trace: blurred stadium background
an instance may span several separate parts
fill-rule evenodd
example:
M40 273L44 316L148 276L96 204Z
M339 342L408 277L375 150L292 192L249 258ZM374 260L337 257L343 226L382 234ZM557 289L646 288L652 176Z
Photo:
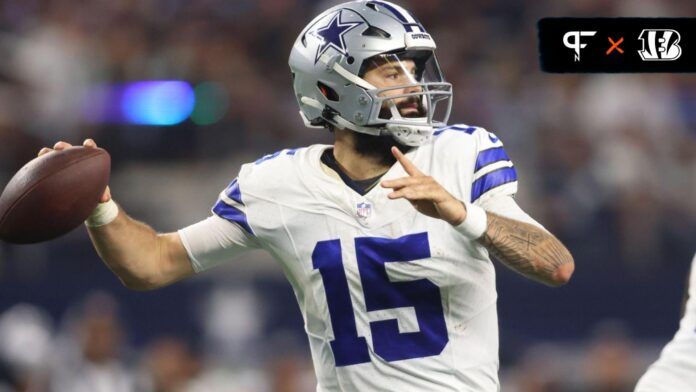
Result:
M696 16L696 2L688 0L646 1L403 0L435 37L444 74L455 85L453 122L480 125L500 135L520 174L519 202L570 247L577 264L576 275L568 286L552 290L498 268L502 390L520 392L579 391L631 391L635 381L677 328L688 266L696 248L696 80L693 75L553 75L540 73L537 57L535 22L542 16ZM304 0L89 0L0 0L0 185L41 149L60 139L77 143L90 136L112 153L112 193L131 215L162 231L172 231L206 217L218 193L235 175L241 164L278 149L331 141L328 133L304 128L297 113L287 61L291 45L302 27L317 13L333 3ZM296 300L279 267L263 253L253 253L216 270L158 291L141 293L126 290L98 259L83 228L58 240L33 246L0 245L0 391L22 390L85 391L311 391L315 383Z

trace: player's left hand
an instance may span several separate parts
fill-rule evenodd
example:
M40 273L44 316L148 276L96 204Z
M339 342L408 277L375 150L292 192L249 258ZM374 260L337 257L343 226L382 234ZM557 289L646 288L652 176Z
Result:
M466 208L464 204L449 193L433 178L424 174L396 147L392 147L391 152L402 166L409 176L391 180L383 180L380 186L394 190L387 195L391 199L405 198L421 213L431 217L441 219L455 226L459 225L466 217Z

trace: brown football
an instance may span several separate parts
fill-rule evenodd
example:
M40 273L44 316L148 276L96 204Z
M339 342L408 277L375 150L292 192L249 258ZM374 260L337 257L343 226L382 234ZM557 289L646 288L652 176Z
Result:
M80 225L95 208L109 181L111 161L108 153L100 148L70 147L63 150L50 152L32 160L19 170L8 183L0 197L0 239L7 242L20 244L35 243L49 240L65 234Z

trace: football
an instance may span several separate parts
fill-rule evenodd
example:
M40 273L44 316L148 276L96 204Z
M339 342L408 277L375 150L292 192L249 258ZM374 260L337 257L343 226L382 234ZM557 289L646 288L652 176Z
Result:
M100 148L70 147L60 151L53 151L34 159L21 168L8 183L0 197L0 239L10 243L23 244L42 242L61 236L80 225L96 207L109 181L111 161L108 153Z

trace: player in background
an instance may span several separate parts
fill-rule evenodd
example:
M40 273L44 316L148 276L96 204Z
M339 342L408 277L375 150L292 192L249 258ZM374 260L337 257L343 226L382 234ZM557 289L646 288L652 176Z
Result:
M494 267L489 254L526 277L554 287L569 281L575 265L567 248L516 205L517 173L499 138L481 128L467 125L446 126L451 106L452 86L446 82L435 59L433 39L409 12L394 4L381 1L357 1L334 6L314 19L299 35L289 56L293 85L303 121L308 127L327 128L335 135L334 144L283 150L243 165L237 177L220 194L210 217L174 233L157 234L152 228L131 218L112 201L108 187L99 206L85 223L98 254L127 287L138 290L158 288L228 261L247 249L261 248L270 252L280 264L297 297L310 344L319 391L498 391L498 332ZM70 145L60 141L53 148L62 149ZM83 145L96 146L91 139Z
M692 260L688 286L688 298L681 321L680 326L673 339L664 347L658 360L649 367L647 371L641 378L637 384L635 392L655 392L696 391L696 267L696 254Z

